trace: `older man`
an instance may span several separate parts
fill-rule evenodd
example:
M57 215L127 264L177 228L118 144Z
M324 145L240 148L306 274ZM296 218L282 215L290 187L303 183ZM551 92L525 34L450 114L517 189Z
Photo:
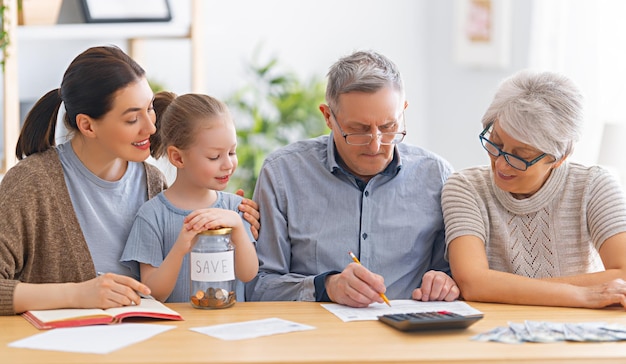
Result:
M375 302L383 303L382 292L390 299L455 300L460 292L448 274L450 265L444 260L444 228L440 200L442 187L452 169L444 159L421 148L401 143L406 135L404 111L407 106L401 76L393 62L378 53L360 51L340 59L329 69L326 103L319 107L332 134L291 144L269 155L260 173L253 198L260 206L262 228L257 243L260 264L259 275L246 286L246 300L280 300L331 301L355 307L363 307ZM352 262L349 251L357 255L363 265Z

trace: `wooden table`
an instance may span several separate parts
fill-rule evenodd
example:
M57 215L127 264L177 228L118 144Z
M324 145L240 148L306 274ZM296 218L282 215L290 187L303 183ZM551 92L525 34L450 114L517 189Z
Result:
M0 317L0 363L262 363L460 363L607 363L626 363L626 342L584 343L526 343L517 345L471 341L470 337L498 326L506 326L509 321L520 322L527 320L562 322L604 321L626 324L626 312L620 308L597 310L473 303L468 304L485 313L485 318L466 330L419 333L405 333L397 331L377 321L343 322L315 302L240 302L228 309L209 311L195 309L186 303L168 305L183 315L186 321L155 321L161 324L175 325L176 328L139 343L105 355L71 353L11 348L6 344L40 332L20 316ZM276 317L304 324L315 326L315 330L290 333L236 341L225 341L188 330L188 328Z

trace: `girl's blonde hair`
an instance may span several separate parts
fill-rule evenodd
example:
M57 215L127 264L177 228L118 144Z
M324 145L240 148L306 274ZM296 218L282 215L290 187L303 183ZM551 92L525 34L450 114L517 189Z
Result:
M171 92L163 91L155 94L154 107L157 116L156 123L157 132L151 138L151 155L157 159L166 155L168 146L174 146L183 150L188 148L193 142L199 128L211 127L206 122L220 116L226 116L230 120L230 114L226 105L222 102L208 95L191 93L178 96Z

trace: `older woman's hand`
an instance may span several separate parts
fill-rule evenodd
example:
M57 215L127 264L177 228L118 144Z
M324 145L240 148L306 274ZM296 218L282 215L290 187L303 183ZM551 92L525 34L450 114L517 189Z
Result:
M586 287L587 289L583 306L589 308L601 308L616 305L620 305L626 308L626 281L618 278L602 284Z

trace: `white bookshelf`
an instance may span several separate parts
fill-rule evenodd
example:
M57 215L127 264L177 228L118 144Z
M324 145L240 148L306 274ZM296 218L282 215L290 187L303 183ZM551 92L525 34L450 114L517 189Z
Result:
M67 40L110 39L125 38L129 39L134 38L186 38L190 37L190 26L187 24L177 24L162 22L151 22L149 23L113 23L71 24L60 24L49 26L17 26L17 33L18 42L54 40L62 39Z

